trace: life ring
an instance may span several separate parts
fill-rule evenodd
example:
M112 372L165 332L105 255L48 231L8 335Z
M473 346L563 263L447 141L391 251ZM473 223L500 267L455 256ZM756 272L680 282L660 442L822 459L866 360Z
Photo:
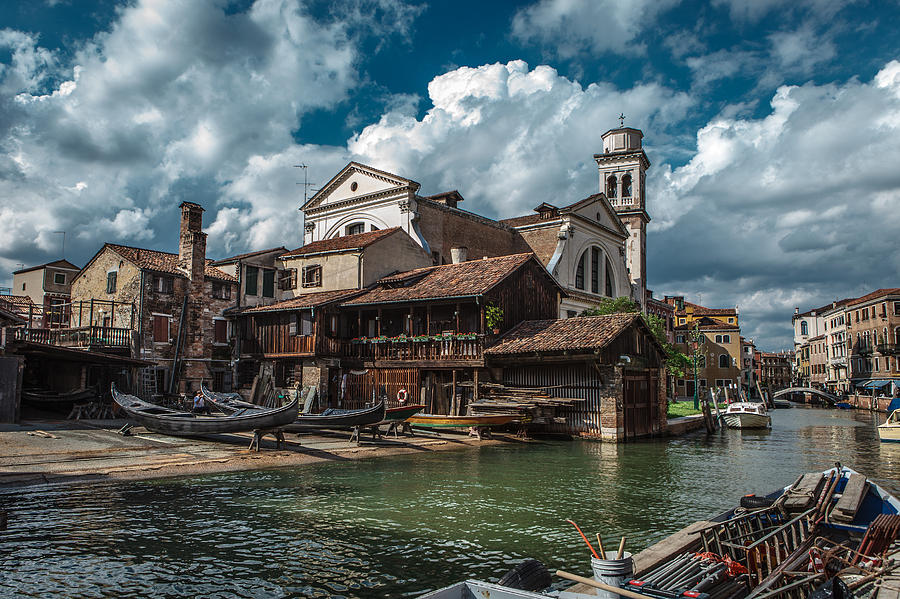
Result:
M408 393L405 388L401 388L397 393L397 400L402 404L406 402L408 398Z

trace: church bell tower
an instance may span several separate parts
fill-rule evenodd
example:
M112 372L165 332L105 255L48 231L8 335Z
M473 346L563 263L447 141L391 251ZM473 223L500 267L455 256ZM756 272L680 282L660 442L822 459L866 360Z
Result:
M624 116L620 116L622 126L608 131L602 135L603 153L593 155L599 169L599 187L619 216L629 233L629 237L625 244L625 260L629 272L635 299L644 307L647 287L646 276L646 246L647 228L650 218L645 206L645 176L650 163L642 147L642 131L624 126Z

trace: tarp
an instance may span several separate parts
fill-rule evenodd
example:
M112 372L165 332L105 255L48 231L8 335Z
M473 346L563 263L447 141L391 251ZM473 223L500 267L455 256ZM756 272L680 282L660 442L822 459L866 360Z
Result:
M893 382L890 380L868 380L860 382L855 385L860 388L870 389L883 387Z
M895 410L896 410L900 409L900 397L896 397L894 398L893 398L889 405L887 409L887 413L889 413L889 414Z

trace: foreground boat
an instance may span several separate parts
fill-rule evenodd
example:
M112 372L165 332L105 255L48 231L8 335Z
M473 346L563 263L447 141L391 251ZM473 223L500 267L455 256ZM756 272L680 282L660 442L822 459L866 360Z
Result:
M164 407L144 401L132 395L122 393L112 384L111 391L113 399L131 419L153 432L175 435L190 435L261 431L282 428L294 421L297 416L298 402L296 398L286 405L279 408L238 410L227 416L205 416Z
M900 398L894 398L888 407L888 418L884 423L878 426L879 437L881 442L900 442Z
M382 421L385 416L385 403L381 401L373 407L354 410L335 409L329 408L319 414L301 414L297 416L294 422L284 429L293 432L304 430L323 429L351 429L373 425Z
M730 428L743 429L766 428L771 427L771 418L766 411L765 405L761 403L737 402L728 405L723 417L726 425Z
M422 414L420 413L408 418L407 422L412 425L417 427L440 428L481 427L489 427L505 425L519 420L520 416L513 414L481 415L468 415L456 416L429 414Z

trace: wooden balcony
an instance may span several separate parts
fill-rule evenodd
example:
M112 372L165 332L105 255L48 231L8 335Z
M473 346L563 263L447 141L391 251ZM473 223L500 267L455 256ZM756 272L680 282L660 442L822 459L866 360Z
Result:
M360 359L364 361L404 363L410 365L426 366L430 365L437 366L478 365L483 364L484 335L461 335L355 339L343 344L342 356Z
M241 353L266 357L301 357L324 356L340 356L342 351L342 344L340 340L329 336L321 335L297 335L281 334L281 330L261 330L257 337L247 338L242 341Z
M128 328L93 326L51 329L39 328L22 328L14 329L14 341L24 341L66 347L102 351L107 350L130 351L132 338L132 330Z

